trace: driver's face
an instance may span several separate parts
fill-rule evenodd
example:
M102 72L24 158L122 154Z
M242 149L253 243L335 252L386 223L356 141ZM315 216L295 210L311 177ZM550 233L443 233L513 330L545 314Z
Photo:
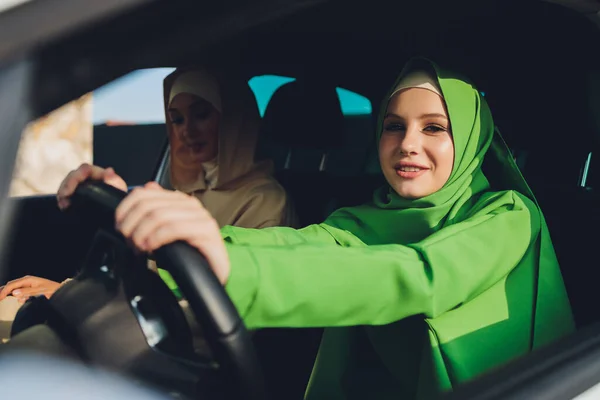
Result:
M400 92L391 98L387 108L379 145L379 153L382 170L389 184L402 198L415 199L427 196L441 189L449 178L453 169L454 157L454 144L448 115L444 101L440 96L426 89L413 88Z

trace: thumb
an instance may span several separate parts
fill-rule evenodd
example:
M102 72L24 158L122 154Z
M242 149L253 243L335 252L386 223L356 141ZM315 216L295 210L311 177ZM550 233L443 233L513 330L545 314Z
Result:
M108 184L112 184L110 183L115 180L118 176L114 170L113 168L109 167L110 168L106 168L103 174L103 181Z
M154 189L152 190L162 189L162 187L157 182L153 181L146 183L144 187L148 189Z
M109 167L104 172L103 180L104 182L105 183L123 191L127 191L127 186L126 184L121 177L117 174L113 168Z

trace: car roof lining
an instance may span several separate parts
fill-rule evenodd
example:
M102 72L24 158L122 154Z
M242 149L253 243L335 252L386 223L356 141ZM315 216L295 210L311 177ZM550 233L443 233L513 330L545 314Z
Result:
M388 2L381 0L372 0L367 8L359 3L349 3L338 0L322 1L296 1L295 5L276 8L271 0L249 5L239 0L230 0L225 4L172 1L170 8L158 2L42 48L36 53L35 64L37 73L31 96L36 117L127 73L140 68L197 64L209 59L218 65L240 65L247 77L265 74L304 77L352 90L369 98L375 106L405 61L414 54L428 56L467 75L483 90L490 93L489 100L498 122L510 120L529 123L530 118L511 105L512 100L529 96L540 105L532 108L542 113L549 94L584 98L581 93L569 92L569 76L580 77L600 67L600 51L592 49L599 44L597 27L583 15L555 4L529 0L460 0L453 2L430 0L423 2ZM203 5L205 20L196 17L179 20L176 30L163 21L197 13ZM525 139L523 147L532 147L538 138ZM570 116L562 115L561 127ZM427 15L426 21L412 16ZM522 110L528 102L522 101L519 105ZM426 13L426 9L436 9L436 13ZM399 17L382 18L382 14ZM428 29L417 29L425 23ZM237 8L227 9L235 3Z

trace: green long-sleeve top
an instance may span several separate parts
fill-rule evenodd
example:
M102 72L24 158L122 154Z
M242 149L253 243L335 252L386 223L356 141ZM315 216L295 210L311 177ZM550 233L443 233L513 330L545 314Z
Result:
M545 321L536 321L534 315L536 290L535 263L521 262L537 254L536 242L540 232L532 232L532 228L540 224L535 203L523 196L510 191L488 195L489 200L479 199L484 205L470 218L442 229L418 242L405 245L379 241L375 232L362 240L350 232L325 223L298 230L283 227L255 230L226 227L222 230L232 267L226 289L249 328L278 327L327 327L307 394L307 399L364 398L425 398L473 377L487 369L527 353L534 347L533 336L541 336L540 343L545 343L570 331L572 327L570 312L556 263L542 278L558 292L544 291L544 298L538 298L538 306L554 309L551 317L543 313ZM353 208L337 214L341 220L351 221ZM511 236L499 238L497 233L511 231Z
M227 226L222 230L231 262L233 266L227 289L249 328L259 328L276 325L288 327L370 325L383 325L417 314L433 317L468 300L505 276L520 261L531 242L528 208L513 212L496 215L483 215L446 228L418 243L411 245L380 243L368 245L348 231L344 233L344 242L340 243L329 233L337 229L324 224L315 225L299 230L281 227L259 230L239 229ZM509 224L515 234L499 242L495 241L496 226L504 227ZM452 249L445 246L449 239L452 243Z

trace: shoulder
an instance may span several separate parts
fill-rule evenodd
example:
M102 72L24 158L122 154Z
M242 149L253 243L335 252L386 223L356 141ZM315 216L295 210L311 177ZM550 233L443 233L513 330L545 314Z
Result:
M249 182L247 189L248 191L248 199L277 199L286 200L287 196L286 190L273 178L269 176L258 179L253 182Z
M470 215L493 214L497 214L507 212L520 212L523 216L528 215L535 220L539 219L541 215L541 211L535 200L515 190L506 190L502 191L492 191L481 194L476 200L470 211Z
M272 226L287 226L295 224L295 214L284 188L273 178L266 177L255 180L252 184L247 185L243 193L239 193L239 197L243 199L243 203L240 209L242 212L234 225L239 226L257 228L262 228Z
M475 200L474 208L478 209L490 207L508 207L506 208L516 207L537 208L536 202L523 194L515 190L505 190L501 191L490 191L480 194Z

